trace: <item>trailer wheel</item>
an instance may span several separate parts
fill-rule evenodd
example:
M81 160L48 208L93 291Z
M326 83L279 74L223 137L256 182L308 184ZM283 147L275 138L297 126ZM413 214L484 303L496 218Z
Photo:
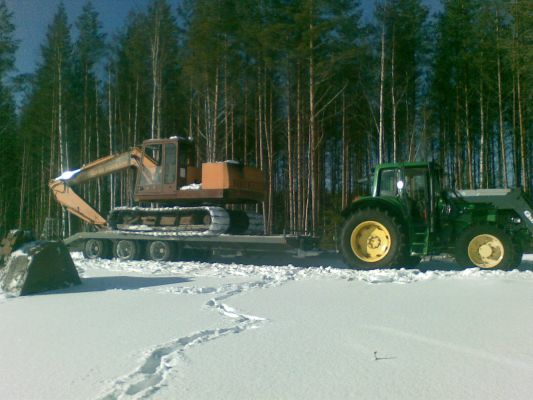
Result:
M477 225L466 229L457 240L455 258L457 262L463 268L476 267L487 269L512 269L518 267L521 261L522 256L522 252L519 245L514 243L511 236L501 229L492 225Z
M84 257L88 259L95 259L100 258L104 259L111 258L111 246L110 242L106 240L94 239L89 239L84 243L83 253Z
M168 241L153 241L148 243L148 255L149 259L156 261L168 261L173 259L175 251L174 252L175 247L173 243Z
M120 240L115 243L114 248L114 256L122 261L126 261L137 260L141 258L141 253L139 244L133 240Z
M401 265L406 253L406 237L397 220L387 212L377 209L362 209L353 213L345 222L342 228L340 236L340 248L345 261L352 267L356 268L369 269L399 266Z

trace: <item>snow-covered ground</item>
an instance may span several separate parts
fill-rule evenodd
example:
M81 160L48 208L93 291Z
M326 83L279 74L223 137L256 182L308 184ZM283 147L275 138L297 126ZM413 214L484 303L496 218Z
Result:
M268 260L235 263L230 260L209 263L191 262L159 263L143 261L126 263L111 261L91 262L73 254L84 283L80 286L28 297L9 298L0 293L0 399L118 399L141 398L166 399L532 399L533 384L533 259L525 259L518 271L454 270L454 264L438 261L424 262L418 270L353 271L345 268L334 255L299 262L279 259L275 263Z

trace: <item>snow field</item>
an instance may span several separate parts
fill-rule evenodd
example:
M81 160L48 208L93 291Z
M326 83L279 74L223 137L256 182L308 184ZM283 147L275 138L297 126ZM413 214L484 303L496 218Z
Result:
M226 262L186 262L162 263L143 261L123 263L113 260L89 261L74 253L74 259L84 283L80 286L37 296L7 298L0 293L0 355L0 389L5 399L177 399L300 399L347 398L368 399L529 399L533 384L533 263L527 259L519 270L507 272L472 269L456 272L450 264L435 261L422 264L422 270L392 270L358 271L344 269L337 258L315 261L325 267L275 266Z

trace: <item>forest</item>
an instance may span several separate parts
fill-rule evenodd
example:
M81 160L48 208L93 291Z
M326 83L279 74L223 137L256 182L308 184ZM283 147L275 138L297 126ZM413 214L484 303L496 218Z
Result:
M195 162L234 160L263 169L267 193L263 208L267 232L306 233L330 238L340 224L340 210L365 189L361 183L377 163L434 160L444 168L444 184L451 188L519 187L531 194L533 129L533 0L442 0L441 11L434 15L421 0L378 0L371 16L365 18L360 0L183 0L177 9L164 0L151 0L145 10L131 12L118 33L104 33L96 7L87 0L80 15L70 22L63 4L58 7L42 39L40 60L33 74L17 74L14 68L16 50L21 44L14 37L13 14L3 0L0 4L0 152L3 166L0 171L0 233L18 226L40 234L54 220L63 236L88 228L64 214L48 190L48 180L100 157L126 150L146 139L176 136L192 137L195 144ZM133 173L129 171L83 185L78 192L105 215L112 206L133 205Z

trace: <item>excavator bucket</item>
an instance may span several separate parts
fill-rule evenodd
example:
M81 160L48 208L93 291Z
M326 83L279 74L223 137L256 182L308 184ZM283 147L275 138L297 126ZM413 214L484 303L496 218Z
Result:
M3 265L0 263L0 289L10 296L22 296L50 290L60 289L81 283L78 273L67 248L62 242L42 241L33 241L10 248L11 254L3 254ZM4 239L1 253L5 253L10 241ZM13 231L8 236L13 237Z

